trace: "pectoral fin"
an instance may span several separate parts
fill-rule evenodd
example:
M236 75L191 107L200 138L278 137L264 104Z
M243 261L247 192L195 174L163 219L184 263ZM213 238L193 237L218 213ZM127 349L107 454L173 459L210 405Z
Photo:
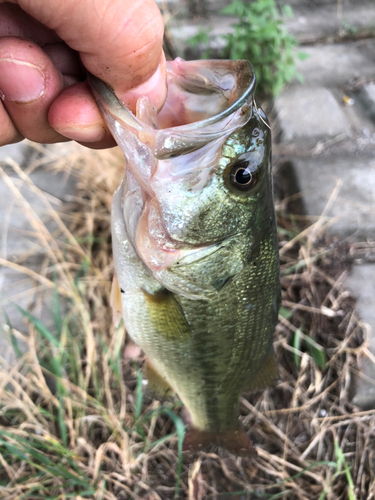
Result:
M190 329L182 310L173 293L165 289L155 294L150 294L143 290L146 300L149 317L154 327L160 335L168 340L188 340L190 336Z
M273 349L264 361L260 369L256 375L246 384L244 388L244 392L252 392L266 389L276 383L278 376L277 365Z

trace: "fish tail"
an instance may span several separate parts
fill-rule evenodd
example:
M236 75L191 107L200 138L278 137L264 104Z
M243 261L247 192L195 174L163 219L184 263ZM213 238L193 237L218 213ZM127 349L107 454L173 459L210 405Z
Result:
M185 437L184 444L184 450L202 451L213 445L218 446L225 449L231 453L238 456L245 456L249 457L257 455L256 449L254 448L253 444L246 434L242 427L239 425L233 429L229 429L222 431L206 431L197 429L193 427L189 430Z

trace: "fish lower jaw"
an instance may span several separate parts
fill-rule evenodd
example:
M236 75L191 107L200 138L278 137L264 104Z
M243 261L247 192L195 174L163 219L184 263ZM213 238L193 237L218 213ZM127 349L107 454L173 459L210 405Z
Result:
M159 211L155 203L150 202L144 211L138 223L135 239L135 246L138 254L146 266L153 272L159 272L164 270L174 264L179 258L181 250L173 247L173 243L163 225L160 221L160 217L155 217L155 211ZM150 223L150 213L153 214L152 221ZM150 229L150 224L153 229Z
M144 245L141 248L137 246L138 253L142 260L149 269L153 272L159 272L171 267L175 262L179 260L181 252L180 250L172 249L166 249L159 246L155 244L153 244L151 239L150 244Z

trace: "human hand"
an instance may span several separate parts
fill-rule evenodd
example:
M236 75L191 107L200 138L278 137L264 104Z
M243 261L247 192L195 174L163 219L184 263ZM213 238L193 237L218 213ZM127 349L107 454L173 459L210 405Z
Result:
M8 2L0 1L0 97L0 146L19 141L25 137L36 142L51 143L72 139L92 148L106 148L115 144L103 120L85 79L85 69L110 85L122 101L134 111L137 98L141 95L147 95L157 109L161 108L166 97L165 68L165 59L162 51L163 23L160 11L153 0L12 0Z

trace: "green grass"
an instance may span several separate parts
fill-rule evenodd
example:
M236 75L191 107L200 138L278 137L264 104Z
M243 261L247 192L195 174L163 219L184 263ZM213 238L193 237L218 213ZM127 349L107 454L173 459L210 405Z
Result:
M172 409L174 405L165 406L144 413L142 379L142 372L137 368L134 412L132 418L122 422L119 398L124 391L121 353L124 336L120 335L121 343L109 347L103 338L99 337L95 357L99 362L92 365L88 379L85 363L88 349L85 340L78 330L79 322L75 316L62 317L57 294L55 295L53 315L55 326L53 331L28 311L18 308L27 319L34 333L38 349L34 352L37 362L36 366L25 361L22 370L27 383L20 397L24 404L16 411L1 403L1 419L5 424L0 429L0 457L13 469L25 468L29 471L17 484L18 491L22 491L19 498L61 498L91 497L96 494L102 477L111 482L101 464L96 472L88 469L87 458L76 453L73 441L88 440L90 432L90 422L102 426L96 428L96 436L90 438L91 446L97 447L111 443L121 450L125 433L128 441L136 434L137 450L133 452L129 450L134 459L142 453L177 437L177 454L175 495L178 499L182 465L182 445L186 427ZM148 421L165 414L174 424L176 430L156 440L151 437L151 444L143 429ZM6 469L0 466L0 477L4 486ZM3 389L11 399L15 386ZM12 336L16 351L20 356L21 352L12 331ZM33 382L42 375L44 379L38 381L38 389Z
M350 466L347 461L340 447L339 443L336 438L334 442L334 446L336 458L336 462L333 464L335 469L334 473L331 478L329 487L324 489L319 498L319 500L325 500L330 492L330 487L333 482L339 477L343 475L345 476L347 483L347 500L356 500L355 489L354 483L351 474L350 470Z

